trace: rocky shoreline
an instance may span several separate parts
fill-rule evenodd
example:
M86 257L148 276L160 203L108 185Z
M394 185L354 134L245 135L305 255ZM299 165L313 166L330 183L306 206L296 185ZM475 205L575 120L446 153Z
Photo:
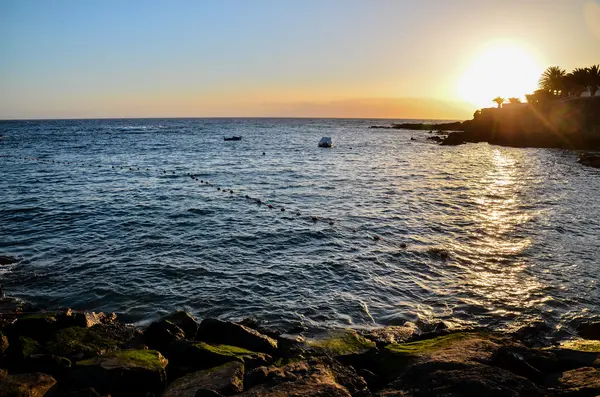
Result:
M283 332L263 328L259 322L247 320L238 323L209 318L199 321L186 312L174 312L142 328L120 323L114 313L75 312L69 309L55 312L31 312L33 308L21 305L10 311L3 310L0 317L0 396L58 396L81 397L104 396L160 396L171 397L230 396L576 396L595 396L600 394L600 323L582 323L578 330L580 338L550 345L545 337L548 328L541 324L533 324L512 333L498 333L481 330L450 331L441 325L424 334L413 324L373 329L330 329L317 331L300 328ZM0 303L11 304L11 298L4 298Z

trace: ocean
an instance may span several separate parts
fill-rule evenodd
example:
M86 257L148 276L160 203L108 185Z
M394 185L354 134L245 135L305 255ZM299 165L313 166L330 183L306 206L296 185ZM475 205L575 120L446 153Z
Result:
M479 326L500 330L512 329L534 321L544 321L557 331L569 331L583 318L599 318L600 306L600 171L577 164L577 153L557 149L514 148L477 144L446 147L431 143L428 131L387 130L367 128L406 120L305 119L120 119L102 120L0 121L0 254L18 258L17 264L0 267L0 281L6 293L49 309L67 307L117 313L123 321L142 323L181 308L199 317L254 318L281 329L298 325L326 327L363 327L400 324L410 320L425 328L442 320L449 328ZM332 136L336 146L330 149L316 147L321 136ZM239 134L243 140L228 142L222 138Z

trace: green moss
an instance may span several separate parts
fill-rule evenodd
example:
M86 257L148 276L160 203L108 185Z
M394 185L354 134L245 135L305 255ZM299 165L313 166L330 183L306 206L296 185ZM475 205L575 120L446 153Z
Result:
M565 349L580 351L589 352L600 352L600 340L572 340L565 342L561 343L560 348Z
M295 358L280 358L274 361L272 365L279 367L282 367L291 364L303 361L301 358L293 357Z
M203 342L199 342L194 344L195 347L208 351L215 354L223 356L236 357L240 357L257 354L254 352L241 348L233 346L227 345L211 345Z
M18 321L37 320L42 319L46 319L56 321L55 313L50 312L48 313L43 313L33 314L21 316L18 320Z
M111 366L134 367L142 367L151 370L162 370L165 366L167 361L158 351L152 350L131 349L110 353L106 355L76 362L78 366L87 366L100 364L104 362L109 362Z
M47 344L48 349L53 353L60 356L72 357L81 354L85 356L92 356L104 352L115 350L119 348L122 342L110 334L99 329L91 329L79 327L71 327L60 330L56 333L55 338Z
M25 337L18 337L18 344L20 347L20 354L22 355L23 359L39 352L40 346L35 340Z
M369 349L375 347L375 343L359 335L353 331L343 331L342 333L334 336L330 336L322 339L310 340L306 343L317 353L323 354L344 355L358 353Z
M387 345L385 348L390 352L394 354L411 355L417 355L425 353L429 353L449 346L455 342L471 337L473 334L463 333L455 333L449 335L413 342Z

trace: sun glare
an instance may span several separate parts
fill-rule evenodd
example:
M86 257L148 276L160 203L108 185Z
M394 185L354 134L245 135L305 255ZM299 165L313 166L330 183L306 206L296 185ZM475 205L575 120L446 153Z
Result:
M496 43L488 46L479 54L475 58L464 74L459 80L457 90L460 98L479 107L489 107L493 106L492 100L498 96L505 98L516 97L523 99L525 94L531 93L536 89L538 80L544 69L532 52L519 45L510 43Z

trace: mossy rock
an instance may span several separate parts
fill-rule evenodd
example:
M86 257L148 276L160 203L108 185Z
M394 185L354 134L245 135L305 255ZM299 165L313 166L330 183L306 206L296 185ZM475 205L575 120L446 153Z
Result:
M177 397L196 396L197 391L202 390L211 390L226 396L237 394L243 391L244 381L244 364L237 362L231 362L221 366L195 372L186 375L173 381L163 395L163 397Z
M326 355L339 356L363 353L375 347L376 346L375 342L369 340L359 335L354 331L350 330L346 330L330 334L322 338L308 339L306 343L317 355Z
M101 391L110 393L116 396L144 396L148 393L160 393L166 385L166 368L168 361L160 352L153 350L130 349L110 353L77 362L74 372L74 378L83 387L93 387Z
M422 354L431 353L444 348L448 347L457 342L468 338L472 336L471 334L463 333L455 333L447 335L413 342L389 344L385 348L389 353L400 355L404 355L417 356Z
M214 345L203 342L193 342L175 341L169 347L166 354L169 359L174 365L185 366L200 369L206 369L219 366L228 362L237 361L253 367L253 366L262 365L271 361L271 357L266 354L228 345Z
M600 353L600 340L571 340L561 343L560 348L578 351Z
M9 330L11 334L19 336L24 336L32 338L39 341L49 340L57 329L57 321L55 313L41 313L39 314L33 314L21 316L10 328Z
M70 327L57 331L53 339L45 345L47 350L56 355L76 359L81 359L116 350L122 346L124 342L109 332L97 327L93 328Z

